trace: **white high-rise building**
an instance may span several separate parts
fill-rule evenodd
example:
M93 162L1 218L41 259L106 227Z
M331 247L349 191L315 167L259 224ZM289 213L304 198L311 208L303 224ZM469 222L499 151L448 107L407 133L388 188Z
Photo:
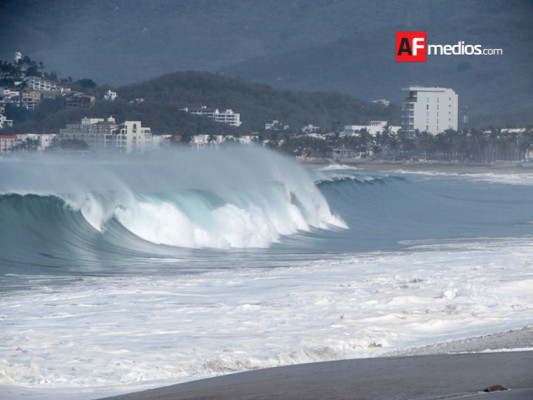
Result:
M427 132L435 135L449 129L458 130L458 96L453 89L437 87L429 87L411 86L402 90L409 92L406 98L402 103L401 116L402 129L409 134L414 134L416 130L423 132Z
M118 151L124 153L143 153L152 148L152 135L150 127L143 127L141 121L126 121L121 124L117 123L114 118L110 117L105 120L100 118L83 118L80 124L68 124L65 129L60 129L60 140L67 140L72 139L84 141L91 148L98 151Z
M240 117L240 113L234 113L230 108L223 112L220 112L218 108L210 108L203 106L199 108L185 108L182 110L192 114L204 116L208 117L218 122L237 127L241 125Z

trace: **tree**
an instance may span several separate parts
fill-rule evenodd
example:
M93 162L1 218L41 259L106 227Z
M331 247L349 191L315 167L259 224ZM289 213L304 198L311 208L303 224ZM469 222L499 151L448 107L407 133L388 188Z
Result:
M92 79L84 78L74 82L84 88L90 88L90 89L98 87L97 86L97 85Z
M416 146L418 154L426 157L431 154L432 154L434 146L435 141L433 135L425 131L422 132L417 132L415 135Z

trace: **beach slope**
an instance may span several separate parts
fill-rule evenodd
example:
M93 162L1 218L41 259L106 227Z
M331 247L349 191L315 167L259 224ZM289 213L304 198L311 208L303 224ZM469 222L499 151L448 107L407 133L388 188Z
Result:
M445 354L375 358L315 363L266 369L223 376L108 398L116 400L153 400L216 399L220 400L239 399L353 399L368 400L409 399L416 400L469 398L493 400L502 399L533 400L533 351L511 352L462 354ZM507 390L495 387L492 391L483 391L499 385Z

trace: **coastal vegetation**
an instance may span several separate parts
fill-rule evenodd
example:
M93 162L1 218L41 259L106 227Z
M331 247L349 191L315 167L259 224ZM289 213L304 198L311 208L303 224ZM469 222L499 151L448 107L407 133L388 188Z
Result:
M67 109L65 96L43 99L33 111L9 103L5 111L7 118L14 121L14 127L3 129L2 134L31 133L57 133L69 123L78 123L84 117L100 117L112 116L118 120L140 120L156 134L170 134L181 138L181 143L188 143L194 135L200 134L232 136L253 135L271 147L299 157L330 158L335 150L341 150L353 158L395 160L425 159L474 163L492 163L498 160L523 160L533 145L533 132L530 128L519 131L506 129L502 126L477 127L455 131L450 130L436 135L418 131L413 137L391 128L399 123L400 108L395 104L387 105L360 100L341 93L291 91L214 73L189 71L172 73L138 84L130 84L115 89L107 85L98 85L89 77L74 81L71 77L60 81L70 88L95 97L97 101L89 108ZM44 65L25 57L19 64L1 63L5 86L20 89L13 83L31 70L38 76L52 79L51 75L43 71ZM235 127L216 122L208 118L188 113L183 108L201 106L213 107L223 111L230 109L241 114L242 126ZM342 133L344 125L367 123L372 120L388 121L388 125L374 136L363 129L359 134L345 137ZM106 100L104 96L109 89L116 91L118 97L112 101ZM302 127L312 125L314 134L303 134ZM276 127L267 129L264 124L279 121Z
M411 137L400 131L396 134L386 129L374 136L364 132L356 136L342 137L336 135L324 140L316 138L299 136L287 139L281 142L280 148L284 151L298 156L316 158L330 157L334 150L342 149L349 155L347 158L368 160L375 159L394 161L426 161L431 160L449 162L484 164L490 164L500 161L522 161L527 158L527 152L533 148L533 129L524 129L519 132L492 127L486 130L472 129L460 131L448 130L435 136L425 132L417 132Z

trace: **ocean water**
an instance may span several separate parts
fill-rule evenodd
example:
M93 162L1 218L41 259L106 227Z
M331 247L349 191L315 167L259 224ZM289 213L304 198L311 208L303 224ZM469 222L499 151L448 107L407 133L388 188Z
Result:
M533 325L533 173L488 173L470 174L363 170L344 166L303 166L276 153L257 147L237 147L217 150L164 152L145 157L39 156L0 158L0 384L9 389L38 391L40 398L96 398L98 394L174 383L227 373L297 363L384 355L399 350Z

